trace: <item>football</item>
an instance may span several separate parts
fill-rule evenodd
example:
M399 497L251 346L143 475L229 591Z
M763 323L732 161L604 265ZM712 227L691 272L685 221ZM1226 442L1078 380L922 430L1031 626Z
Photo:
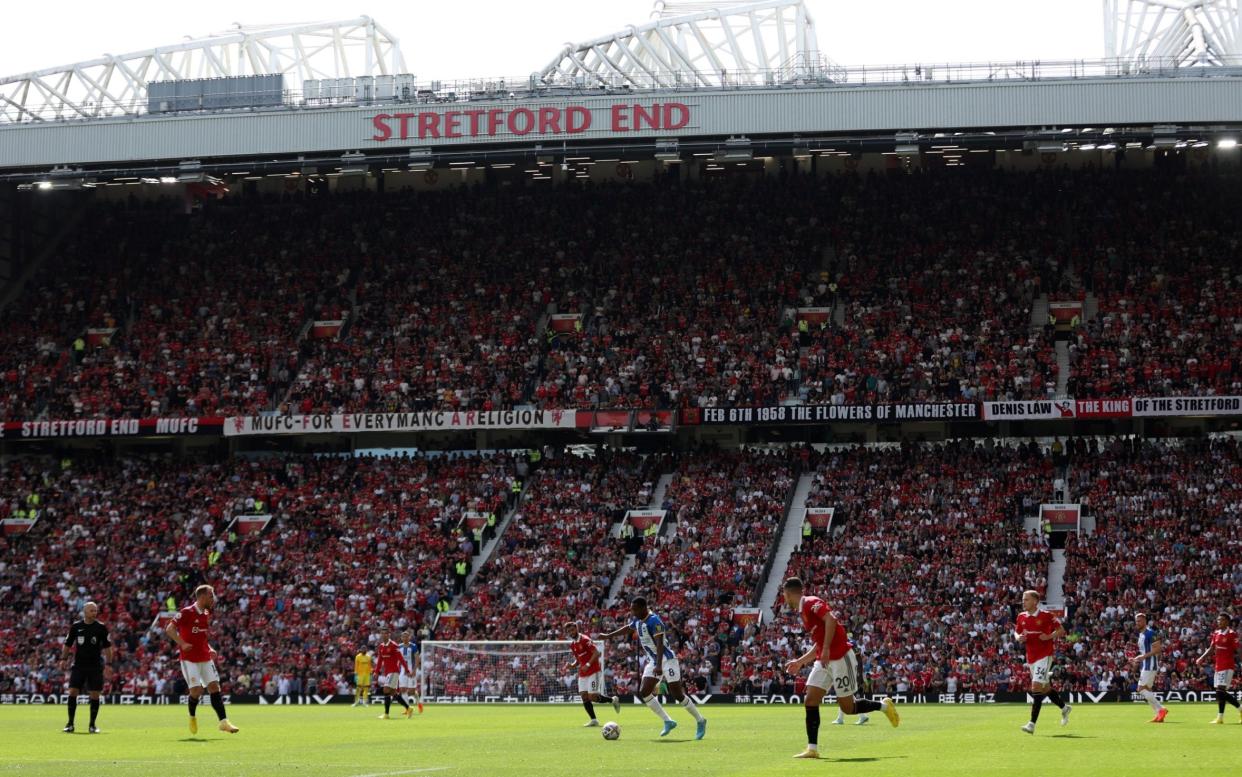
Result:
M611 741L619 739L620 735L620 728L618 724L610 721L603 726L601 732L604 739Z

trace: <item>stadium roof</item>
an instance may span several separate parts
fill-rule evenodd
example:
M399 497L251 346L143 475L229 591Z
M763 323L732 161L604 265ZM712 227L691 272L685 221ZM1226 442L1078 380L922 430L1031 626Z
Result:
M243 27L176 44L120 55L109 55L88 61L0 78L0 121L15 122L133 115L146 110L148 83L155 81L282 74L301 82L310 79L383 75L407 72L397 39L371 17L364 16L341 21Z
M1239 12L1240 0L1104 0L1107 57L1139 62L1154 59L1172 61L1179 66L1198 66L1226 64L1242 55L1242 16Z
M783 83L804 74L828 72L834 65L820 53L811 16L803 0L733 0L674 3L657 0L652 21L640 26L631 25L618 32L578 43L571 43L539 73L542 81L551 84L644 88L741 86Z

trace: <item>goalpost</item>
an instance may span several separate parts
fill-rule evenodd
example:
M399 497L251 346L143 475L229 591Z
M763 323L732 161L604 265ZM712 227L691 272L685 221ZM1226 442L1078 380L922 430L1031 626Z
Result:
M419 687L424 702L458 703L473 702L526 703L546 702L553 703L576 702L578 697L578 671L567 640L543 641L426 641L421 644L422 663ZM597 640L595 644L601 653L601 666L606 667L605 645Z

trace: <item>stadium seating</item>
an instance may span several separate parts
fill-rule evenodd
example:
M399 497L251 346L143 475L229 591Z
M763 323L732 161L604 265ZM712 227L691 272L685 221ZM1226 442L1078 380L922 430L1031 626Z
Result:
M1023 497L1045 494L1051 489L1052 465L1045 452L1034 446L981 445L965 443L842 450L829 454L817 470L808 506L836 507L844 526L829 536L819 532L791 557L788 573L802 577L811 595L820 592L842 614L874 691L943 689L948 676L956 673L960 690L992 691L1009 689L1022 680L1020 655L1010 648L1006 630L1024 588L1043 587L1049 553L1041 539L1022 534ZM785 684L781 663L801 653L803 640L797 614L785 612L738 658L737 687L750 691L765 683Z
M1165 638L1158 689L1204 689L1210 687L1210 676L1193 665L1193 660L1206 646L1218 612L1235 612L1242 601L1242 578L1235 563L1242 551L1242 453L1235 439L1162 441L1128 439L1078 444L1071 454L1072 491L1082 502L1084 512L1095 517L1095 531L1069 544L1065 589L1070 611L1065 677L1076 687L1093 690L1115 687L1132 690L1138 674L1128 659L1137 654L1134 613L1145 612Z
M263 685L272 674L294 674L305 688L312 681L325 688L352 674L352 656L380 622L427 631L438 600L452 595L454 562L470 555L469 537L459 524L465 511L502 511L517 469L511 457L501 455L427 458L277 457L212 464L160 459L73 460L70 466L17 461L4 467L0 517L25 506L33 494L40 519L27 535L0 538L0 585L5 611L0 623L0 691L59 691L65 678L56 670L59 645L46 635L63 633L84 602L95 599L119 646L120 683L130 693L172 687L178 673L172 643L148 629L171 597L181 606L194 584L208 580L219 586L221 628L212 632L222 670L236 692ZM262 510L275 517L264 532L252 535L226 529L231 516Z
M1160 175L1061 172L775 179L662 186L563 187L534 195L491 189L226 200L185 216L178 205L95 205L64 252L40 268L4 316L0 340L0 414L15 419L444 408L501 409L524 403L562 407L699 407L735 404L1041 398L1056 390L1051 333L1031 321L1034 299L1097 297L1100 311L1071 335L1071 393L1083 396L1241 391L1236 231L1220 210L1237 185L1208 175L1170 182ZM1142 206L1167 185L1178 192L1170 219L1142 218ZM1101 217L1078 231L1049 228L1064 211L1090 208ZM87 329L114 330L109 345L73 346ZM809 306L833 311L800 331L797 308ZM552 311L578 316L568 329L549 325ZM312 329L315 320L343 321L340 331Z
M651 550L645 549L623 585L628 595L645 595L657 612L670 621L680 648L679 655L686 677L700 677L716 686L719 682L722 663L726 668L741 639L741 628L734 627L734 608L753 606L766 577L767 565L795 480L790 453L753 450L735 452L705 452L683 456L664 500L674 526ZM621 600L619 610L629 603Z

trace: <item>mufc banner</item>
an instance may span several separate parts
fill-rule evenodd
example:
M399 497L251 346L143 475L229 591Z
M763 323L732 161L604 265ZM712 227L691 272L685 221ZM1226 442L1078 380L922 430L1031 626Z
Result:
M393 413L369 413L306 415L270 415L229 417L224 424L224 436L287 435L322 433L409 432L436 431L555 429L574 429L578 426L576 411L527 409L503 411L436 411Z
M662 524L667 512L661 509L635 509L626 511L625 518L635 529L638 534L641 534L652 526L658 526Z
M30 531L36 523L37 519L19 518L7 518L0 521L3 527L3 533L6 535L19 535L24 534Z
M811 508L806 508L805 519L816 529L826 530L830 528L834 517L835 511L835 507L813 507Z
M1079 530L1081 509L1079 504L1055 503L1051 504L1040 504L1040 523L1048 522L1052 530L1062 532Z
M865 405L786 405L762 407L704 408L697 411L698 423L705 425L788 425L797 424L902 422L960 420L979 420L979 405L973 403L920 403ZM694 423L692 415L683 415L683 423Z
M261 533L267 526L273 517L269 514L256 514L254 515L236 515L225 529L226 533L231 529L240 535L249 535Z
M1068 329L1077 327L1082 321L1083 301L1078 301L1049 302L1049 318L1051 323L1059 329Z
M1062 420L1076 418L1076 404L1073 398L1051 400L995 401L983 402L983 418L990 421L995 420Z
M809 324L817 327L827 321L832 316L833 308L829 307L799 307L797 310L797 320L806 320Z
M752 623L759 624L762 622L762 614L760 609L755 607L738 607L733 609L732 618L733 623L744 627Z
M195 418L93 419L6 422L0 425L0 440L17 439L172 436L219 435L224 419L217 417L199 417Z
M1181 397L1137 398L1133 399L1133 415L1143 417L1166 416L1213 416L1242 414L1242 396L1206 396L1202 397Z

